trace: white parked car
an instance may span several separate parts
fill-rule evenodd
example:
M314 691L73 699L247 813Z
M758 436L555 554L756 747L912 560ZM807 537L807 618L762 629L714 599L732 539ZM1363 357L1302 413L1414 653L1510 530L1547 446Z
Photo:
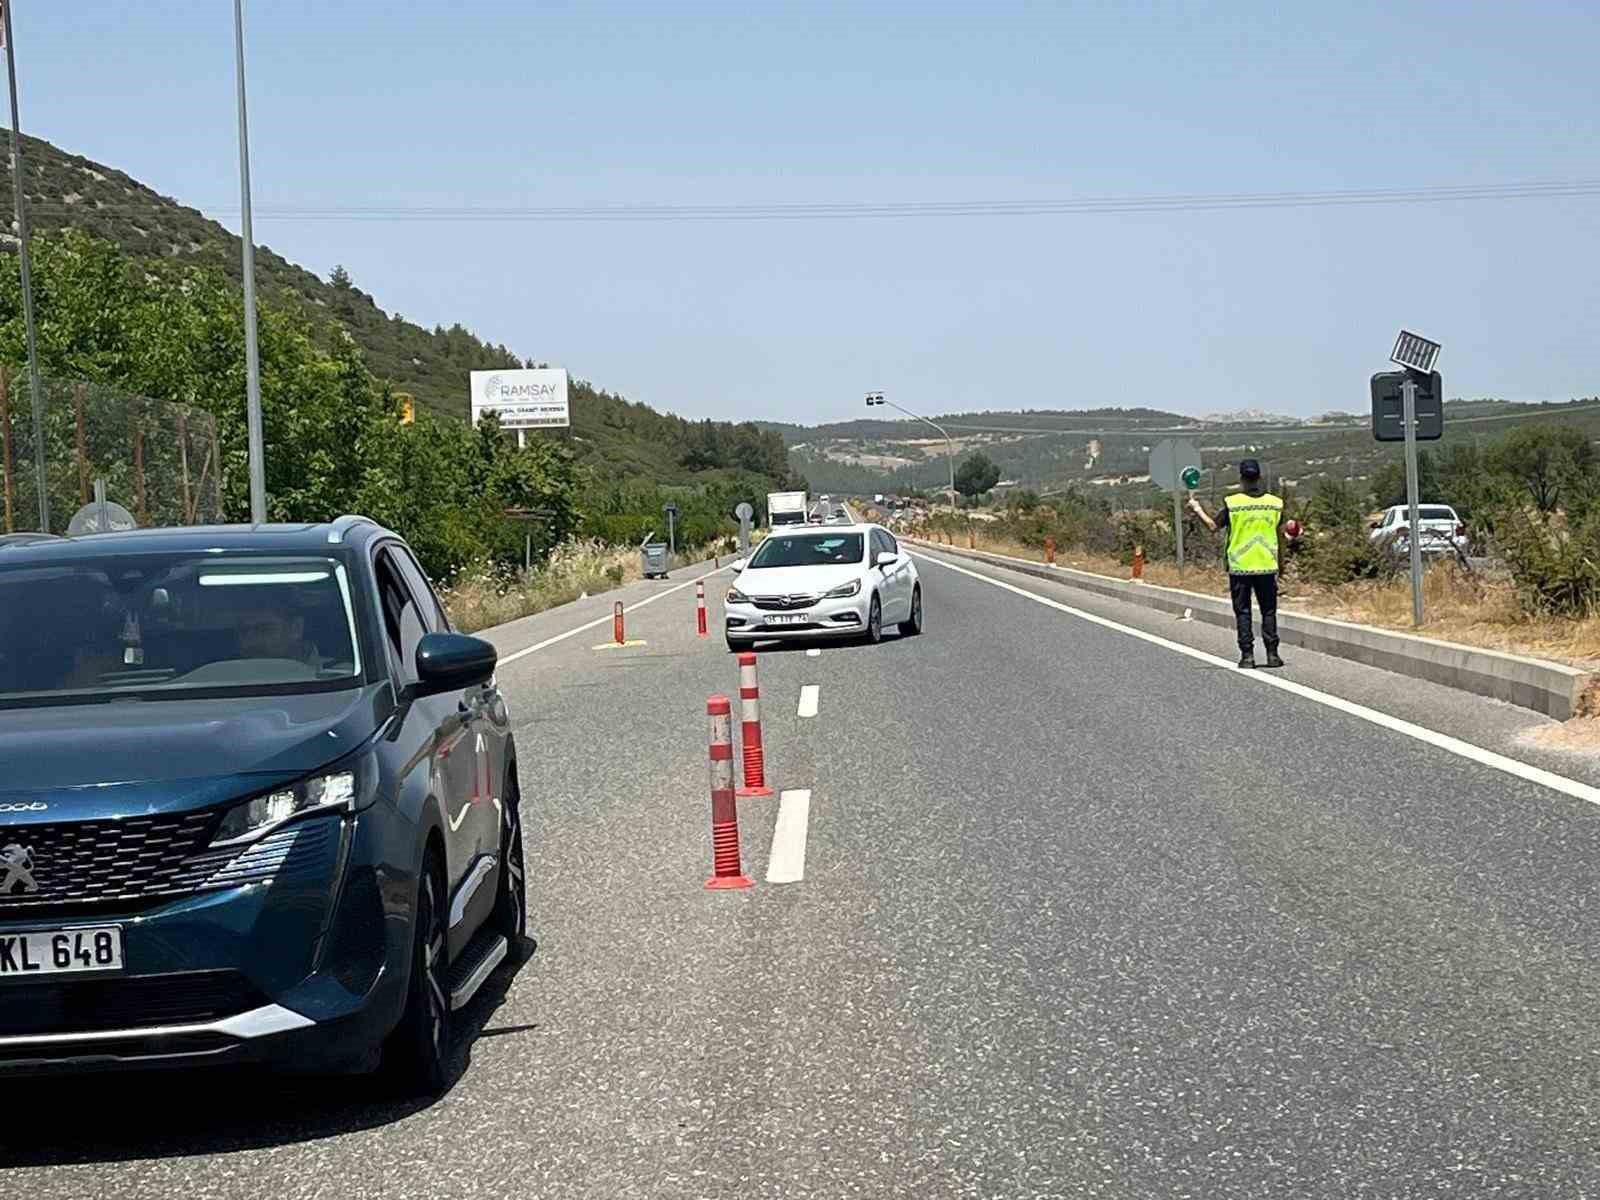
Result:
M1419 508L1420 548L1424 554L1457 553L1466 554L1470 545L1465 526L1452 506L1437 504L1420 504ZM1409 553L1409 510L1407 505L1390 506L1371 528L1370 539L1376 542L1388 542L1396 553Z
M856 524L792 531L774 531L743 565L725 599L725 631L729 649L743 648L758 640L857 637L876 644L886 625L897 625L902 637L921 633L923 618L922 592L916 565L888 531L878 525Z

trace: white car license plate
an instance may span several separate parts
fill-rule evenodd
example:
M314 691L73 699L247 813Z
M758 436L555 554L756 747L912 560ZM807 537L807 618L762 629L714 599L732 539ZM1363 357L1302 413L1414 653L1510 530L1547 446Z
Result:
M117 925L7 934L0 933L0 982L69 973L121 971L123 967L121 929Z
M800 614L770 615L765 618L765 623L770 626L785 625L799 625L808 623L811 619L809 613L798 613Z

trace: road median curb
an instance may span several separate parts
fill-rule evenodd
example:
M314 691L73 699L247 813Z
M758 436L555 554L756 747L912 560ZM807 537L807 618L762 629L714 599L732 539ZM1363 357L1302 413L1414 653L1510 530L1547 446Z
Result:
M1524 707L1562 721L1580 712L1587 689L1598 679L1595 674L1562 664L1279 609L1279 626L1282 642ZM1181 615L1188 609L1195 619L1232 630L1234 621L1230 602L1217 596L1118 579L989 552L954 547L912 538L901 539L919 548L1000 567L1131 603L1139 607Z

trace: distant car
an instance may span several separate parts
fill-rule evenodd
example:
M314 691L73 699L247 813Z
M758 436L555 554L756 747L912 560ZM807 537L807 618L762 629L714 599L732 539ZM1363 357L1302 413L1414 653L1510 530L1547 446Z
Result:
M1419 506L1420 548L1423 554L1466 554L1470 544L1465 525L1451 505L1423 504ZM1371 528L1370 537L1372 541L1390 544L1395 553L1409 554L1409 509L1405 504L1388 507Z
M921 633L923 622L922 592L916 565L888 531L877 525L857 524L820 530L776 532L765 540L741 569L725 598L725 633L729 650L742 648L760 640L858 637L872 644L880 641L885 624L896 624L903 637Z

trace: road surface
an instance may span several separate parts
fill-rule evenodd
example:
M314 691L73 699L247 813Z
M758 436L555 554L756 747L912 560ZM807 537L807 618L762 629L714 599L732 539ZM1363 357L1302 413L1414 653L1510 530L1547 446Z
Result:
M760 655L770 777L789 797L740 801L748 892L710 893L705 697L738 692L735 664L720 640L695 638L691 573L628 588L630 649L608 651L610 595L495 631L522 757L535 955L488 986L468 1014L461 1082L434 1103L388 1101L368 1082L211 1074L10 1085L3 1139L8 1191L35 1200L57 1197L1141 1197L1576 1196L1600 1194L1599 810L1581 794L1594 768L1525 748L1535 715L1302 652L1289 665L1304 695L1231 670L1227 632L1132 612L1052 585L922 558L928 631L918 639ZM1431 726L1492 752L1484 762L1391 724L1386 716ZM1537 781L1537 767L1577 781L1564 791Z

